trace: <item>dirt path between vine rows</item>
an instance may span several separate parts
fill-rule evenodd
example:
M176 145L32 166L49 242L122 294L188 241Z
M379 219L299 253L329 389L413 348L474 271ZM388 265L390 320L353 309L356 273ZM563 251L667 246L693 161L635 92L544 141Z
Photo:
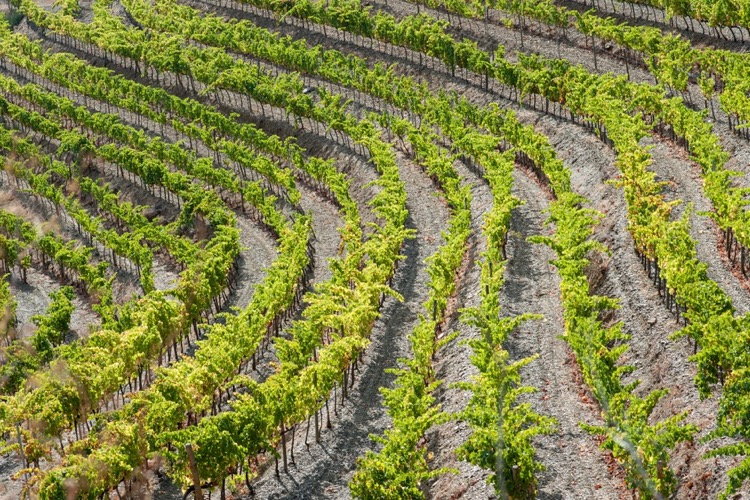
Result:
M712 211L712 205L705 195L699 166L691 161L685 152L674 145L657 137L653 137L649 142L653 162L648 169L657 174L657 180L668 182L664 190L670 199L678 199L684 202L673 210L673 219L680 218L691 204L693 212L690 217L690 233L696 244L696 251L699 259L708 266L708 276L722 288L732 300L735 307L740 315L750 311L750 297L747 291L725 263L717 249L721 244L718 232L718 226L708 217L699 213Z
M460 308L479 306L481 299L479 258L486 248L486 240L481 230L484 222L484 215L492 209L493 203L492 193L486 181L460 161L455 161L454 165L464 185L471 185L472 198L471 207L471 231L465 258L466 272L458 277L455 295L449 307L453 314L445 321L441 336L445 337L456 331L460 334L436 353L433 363L436 377L442 384L435 392L436 401L444 412L454 414L465 409L471 396L470 392L453 387L454 383L467 381L478 372L470 360L472 349L465 342L479 335L478 330L459 321ZM493 493L492 486L487 484L488 471L467 462L457 460L455 449L468 438L470 430L465 422L450 421L426 432L428 457L435 457L429 462L432 469L447 467L457 469L458 473L443 474L429 484L427 492L430 498L485 498Z
M547 196L540 186L524 172L518 169L514 173L514 194L527 203L514 210L509 234L508 259L501 299L504 315L512 316L528 312L544 314L543 320L526 323L509 337L506 346L514 360L536 354L541 356L522 372L524 383L541 390L528 398L536 412L557 418L559 425L558 432L550 436L540 436L535 441L538 459L548 469L540 475L539 496L545 498L568 498L571 492L596 492L596 498L617 498L620 488L619 482L608 474L605 455L596 449L596 441L577 426L581 417L591 424L598 421L596 408L582 400L580 382L576 378L577 370L567 345L558 336L563 330L557 271L549 262L555 255L545 246L532 244L525 239L533 234L551 234L553 228L542 227L546 218ZM459 475L445 474L432 483L429 492L431 498L486 498L494 494L492 486L487 484L488 471L456 459L454 450L467 439L471 432L465 422L448 423L429 433L429 448L436 455L435 466L458 468ZM437 375L446 385L438 392L443 409L452 413L464 409L470 393L450 387L450 383L468 380L476 371L469 359L471 348L461 342L478 336L476 328L465 325L453 318L450 327L460 332L460 336L437 354ZM470 253L476 259L487 243L479 232L482 214L492 203L491 195L483 180L475 176L472 180L474 185L473 222L475 236ZM480 299L479 268L474 262L462 282L457 307L477 305ZM472 174L463 172L463 176L471 178Z
M49 272L31 268L27 272L27 284L22 281L15 272L11 273L10 286L11 292L17 304L16 315L19 327L18 338L28 338L36 328L30 320L33 315L44 315L47 307L51 302L49 294L57 290L62 286ZM44 205L30 194L20 192L7 182L7 177L3 174L0 178L0 204L3 209L17 214L34 225L38 232L50 231L69 240L74 240L80 236L75 227L67 218L59 218L48 205ZM100 323L98 316L94 313L85 295L76 292L73 302L75 308L71 318L70 327L71 331L66 340L88 337L91 327L97 328ZM132 274L117 270L114 266L110 266L114 272L118 272L117 283L131 282L136 279ZM100 262L94 255L90 261L95 264Z
M652 419L663 419L687 410L686 422L696 424L703 430L698 436L703 436L712 426L717 410L715 398L701 401L693 381L696 372L694 364L687 359L694 352L684 339L673 341L667 337L681 327L663 304L656 290L633 250L633 241L627 229L627 210L622 190L606 182L618 176L612 151L605 147L593 133L581 133L578 126L547 116L535 120L537 129L548 136L558 153L571 167L571 182L573 189L586 195L592 207L606 215L595 231L597 238L607 246L612 255L596 260L590 273L596 286L594 291L599 294L618 298L620 306L608 320L609 325L619 320L623 322L623 331L630 335L629 349L622 357L621 362L635 366L635 372L624 380L629 381L640 379L641 383L637 391L641 396L655 389L666 388L670 391L656 407ZM679 445L671 456L670 466L677 474L679 485L675 498L714 497L726 486L726 470L732 462L728 459L703 459L702 455L710 448L705 443Z
M554 417L558 422L557 432L551 435L538 437L535 441L538 459L547 469L539 475L539 495L543 498L618 498L623 492L621 479L612 475L606 454L598 449L596 439L582 430L578 423L600 424L599 407L590 397L580 376L575 357L566 342L558 336L564 333L562 305L560 299L560 279L556 269L550 262L556 255L546 246L527 242L526 238L536 234L551 235L555 227L544 227L547 216L548 198L535 179L522 172L515 174L516 195L527 203L517 208L511 223L511 233L506 281L501 296L505 314L514 315L529 312L544 314L544 319L525 323L509 339L508 346L512 359L521 359L539 353L539 358L527 366L522 372L524 383L536 388L538 392L527 397L534 409L541 414Z
M312 435L309 450L304 443L306 426L299 425L296 432L294 453L298 464L290 466L289 474L282 473L278 480L274 475L274 468L270 467L255 484L257 498L349 498L347 484L354 471L356 458L375 446L368 436L372 433L381 434L390 424L390 417L386 414L379 387L392 385L394 376L383 371L387 368L396 366L396 358L410 356L410 348L407 336L417 321L428 292L425 259L437 249L441 240L439 236L447 221L447 207L435 196L433 183L416 165L399 154L399 167L407 192L407 206L409 213L406 226L417 230L416 238L407 242L403 250L406 259L400 263L394 281L394 288L405 297L403 303L387 298L371 337L372 343L367 350L353 389L338 416L331 414L332 430L323 429L320 444L316 444Z

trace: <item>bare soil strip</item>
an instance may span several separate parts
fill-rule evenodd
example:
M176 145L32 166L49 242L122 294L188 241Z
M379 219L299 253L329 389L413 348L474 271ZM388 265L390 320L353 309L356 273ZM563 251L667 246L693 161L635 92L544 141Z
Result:
M631 378L641 380L640 392L644 393L664 387L670 390L655 409L654 418L660 419L689 409L688 421L707 431L715 419L717 407L715 398L701 401L694 384L695 367L687 358L694 352L685 339L671 342L667 337L680 327L662 304L661 299L634 253L632 239L627 230L626 206L622 191L607 182L617 176L613 153L591 134L575 134L576 126L549 116L536 121L538 130L548 136L560 155L572 168L572 189L586 194L592 207L607 215L597 230L597 238L608 246L611 254L608 258L595 261L590 274L598 276L597 293L619 298L620 306L609 322L623 321L624 331L631 335L630 348L623 358L624 362L634 365L636 369ZM698 442L694 447L683 445L672 454L671 466L680 478L680 487L675 498L700 497L716 497L726 485L726 470L731 460L703 460L702 455L710 448ZM698 234L703 239L709 235Z
M390 417L386 414L379 388L391 384L395 376L384 372L386 368L395 367L398 358L410 356L408 334L416 323L428 290L426 285L429 279L424 261L441 245L440 231L445 227L448 218L447 208L437 197L433 183L418 166L399 155L399 165L406 190L409 215L406 226L417 230L416 238L407 242L403 250L406 259L400 263L393 282L394 287L404 298L404 303L387 298L371 336L372 343L366 351L363 363L344 407L338 406L338 415L333 414L333 401L329 402L331 429L322 431L320 444L316 444L313 431L308 438L309 447L305 445L306 425L298 426L295 437L295 464L290 467L289 473L276 478L273 466L268 468L255 485L256 498L350 498L347 483L354 471L356 458L375 446L368 435L382 433L390 424Z

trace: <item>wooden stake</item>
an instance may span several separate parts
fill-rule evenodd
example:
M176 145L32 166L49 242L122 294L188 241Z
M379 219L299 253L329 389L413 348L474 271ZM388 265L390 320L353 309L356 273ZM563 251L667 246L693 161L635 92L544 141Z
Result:
M21 459L23 468L26 469L27 465L24 450L23 442L19 423L16 423L16 429L17 439L19 447L19 452ZM26 471L24 474L24 484L27 484L28 479Z
M194 496L195 500L203 500L203 496L200 483L200 478L198 469L193 450L192 443L187 443L185 447L192 477L194 484Z

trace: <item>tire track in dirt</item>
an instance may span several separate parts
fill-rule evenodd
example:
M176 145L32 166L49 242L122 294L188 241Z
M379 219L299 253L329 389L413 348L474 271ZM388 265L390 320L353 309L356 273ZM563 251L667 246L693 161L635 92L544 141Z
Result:
M275 240L265 231L258 231L258 227L245 218L237 217L237 224L240 234L240 243L242 247L237 265L236 280L236 291L231 295L224 308L237 307L244 309L252 299L252 294L256 285L261 282L265 275L265 271L277 257L278 253Z

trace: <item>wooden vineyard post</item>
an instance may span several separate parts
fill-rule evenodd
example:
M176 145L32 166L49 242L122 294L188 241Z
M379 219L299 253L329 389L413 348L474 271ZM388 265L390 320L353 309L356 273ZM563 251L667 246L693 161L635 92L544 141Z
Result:
M22 466L25 470L27 467L26 458L25 458L23 442L19 423L16 423L16 430L17 440L19 447L19 453L21 458ZM24 483L26 486L28 479L27 472L24 472Z
M194 496L195 500L203 500L203 496L200 483L200 478L198 469L194 454L192 444L188 442L185 446L186 451L193 482L194 484Z

